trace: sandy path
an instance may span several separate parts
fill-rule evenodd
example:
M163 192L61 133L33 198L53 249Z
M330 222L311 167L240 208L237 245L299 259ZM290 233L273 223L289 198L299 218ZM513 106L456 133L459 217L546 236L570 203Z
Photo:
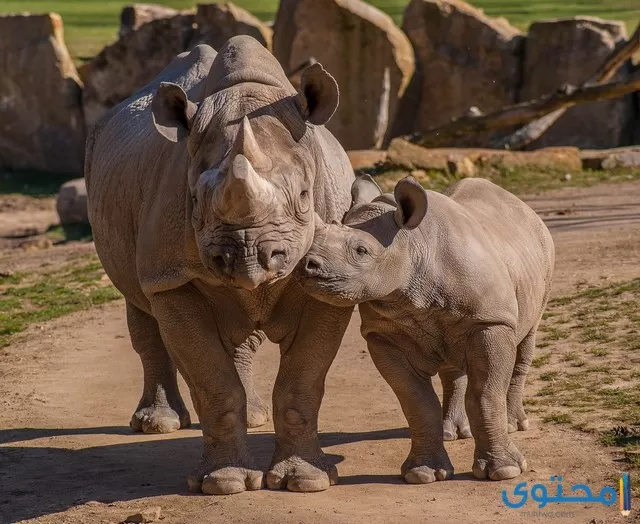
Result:
M517 480L498 483L474 481L469 473L474 449L471 441L458 441L446 444L457 473L453 481L423 486L406 486L397 475L410 446L404 420L397 401L372 364L359 333L359 317L355 314L338 356L329 374L320 420L323 448L335 458L341 477L340 484L323 493L309 494L261 491L226 497L188 495L184 480L201 451L198 428L163 436L133 435L126 426L141 389L141 367L128 341L122 303L116 303L32 328L25 340L0 352L0 523L27 519L55 523L115 523L148 506L161 506L164 523L275 522L325 523L455 521L464 523L501 522L531 522L532 517L519 510L508 509L501 501L501 491L523 481L549 483L549 476L563 474L566 486L587 482L596 491L609 484L620 467L613 452L596 444L593 437L540 422L534 415L530 431L516 434L515 441L528 458L531 470ZM556 296L605 279L623 280L640 274L640 183L581 190L567 190L529 200L551 224L558 250ZM555 522L623 522L616 509L594 504L554 504L541 511L571 513L551 519ZM258 354L258 386L262 396L269 398L277 367L277 349L267 343ZM273 449L272 426L250 432L250 445L259 465L266 469ZM523 510L537 511L531 501Z

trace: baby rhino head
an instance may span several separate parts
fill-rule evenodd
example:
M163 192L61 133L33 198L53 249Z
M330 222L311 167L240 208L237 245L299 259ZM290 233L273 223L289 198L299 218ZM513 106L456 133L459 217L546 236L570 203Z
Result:
M419 226L427 212L427 194L414 178L408 177L398 183L393 195L383 193L368 174L356 180L352 187L352 206L342 223L324 224L316 214L315 235L312 245L299 266L298 276L306 291L317 299L341 306L353 305L362 302L381 299L408 285L412 275L413 244L410 231Z

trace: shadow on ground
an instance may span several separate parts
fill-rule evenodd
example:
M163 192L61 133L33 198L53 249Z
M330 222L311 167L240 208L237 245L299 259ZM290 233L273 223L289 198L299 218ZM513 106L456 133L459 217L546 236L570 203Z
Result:
M188 496L185 479L197 462L201 451L200 437L170 438L163 436L151 436L149 440L78 449L56 448L56 437L78 436L80 446L84 435L131 435L132 440L137 437L126 427L99 427L71 429L17 429L0 431L0 522L6 523L33 518L61 511L91 501L106 503L173 494ZM408 429L399 429L352 433L327 433L320 436L323 447L372 440L408 438ZM274 435L270 433L249 433L249 445L258 467L267 470L274 448ZM399 478L388 476L347 476L343 484L378 483L401 483ZM29 447L20 444L37 439L51 439L51 445L39 443L40 447ZM329 455L336 465L344 459L342 455Z

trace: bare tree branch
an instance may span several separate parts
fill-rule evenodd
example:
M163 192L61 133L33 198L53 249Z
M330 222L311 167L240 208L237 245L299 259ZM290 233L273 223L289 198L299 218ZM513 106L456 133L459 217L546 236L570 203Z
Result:
M544 96L535 100L521 103L507 107L486 115L478 116L466 116L456 119L445 125L428 131L424 134L410 137L410 141L426 147L441 147L448 146L460 139L477 133L488 132L523 124L547 116L551 118L550 114L567 109L577 104L618 98L630 93L640 90L640 72L625 80L601 85L594 85L577 88L570 86L566 86L561 90L553 94Z
M583 83L581 87L604 84L610 81L618 71L640 48L640 23L630 39L623 45L613 51L597 71ZM569 107L565 107L531 122L507 137L492 145L499 149L520 150L539 138L559 119L564 115Z

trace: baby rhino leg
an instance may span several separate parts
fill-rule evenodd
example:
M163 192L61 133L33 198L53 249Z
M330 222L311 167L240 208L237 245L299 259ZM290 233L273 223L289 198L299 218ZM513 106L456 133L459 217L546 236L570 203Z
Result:
M430 376L420 374L409 361L403 344L390 338L377 335L368 335L367 340L369 350L374 363L381 374L394 391L400 402L411 431L411 450L400 470L406 482L414 484L424 484L452 478L454 470L443 444L443 427L442 412L439 400L433 388Z
M467 386L467 377L464 372L446 364L438 373L442 383L443 391L443 410L444 424L443 437L445 441L452 441L458 438L471 438L472 436L468 419L465 408L465 394Z
M516 357L516 345L514 332L505 326L490 326L478 330L470 336L467 357L468 383L466 397L466 406L475 442L473 473L477 478L483 479L488 477L493 480L502 480L516 477L526 470L526 461L509 437L507 421L507 395Z
M523 394L526 378L528 374L533 357L535 346L535 335L537 330L536 326L521 342L517 348L516 362L510 383L507 399L508 421L509 432L524 431L529 428L529 422L523 406Z

